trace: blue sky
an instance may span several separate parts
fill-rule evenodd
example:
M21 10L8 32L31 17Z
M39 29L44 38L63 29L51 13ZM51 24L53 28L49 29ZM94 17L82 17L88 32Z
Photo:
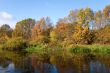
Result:
M63 17L68 15L70 10L73 10L82 8L89 7L95 11L100 10L102 10L105 6L110 4L110 0L0 0L0 25L3 24L7 23L8 24L12 27L14 27L14 26L16 22L26 18L31 18L36 19L36 21L43 17L49 16L54 24L55 24L56 20L57 22L59 18L63 18Z

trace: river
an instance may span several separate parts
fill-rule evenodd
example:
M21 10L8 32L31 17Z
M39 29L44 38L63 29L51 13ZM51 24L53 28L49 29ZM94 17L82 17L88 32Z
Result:
M1 53L0 54L0 73L110 73L110 56L108 55L95 55L89 54L79 55L75 54L71 57L59 56L50 56L49 58L39 57L39 56L34 54L28 55L12 52L3 52Z

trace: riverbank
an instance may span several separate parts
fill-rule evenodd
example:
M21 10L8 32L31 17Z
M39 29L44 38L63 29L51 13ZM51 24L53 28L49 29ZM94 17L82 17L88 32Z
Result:
M29 53L43 54L58 54L56 55L63 53L77 54L87 54L85 53L90 54L99 54L106 55L110 54L110 45L101 45L97 44L89 45L75 45L68 48L63 48L60 46L58 46L50 47L46 45L39 44L33 47L26 48L25 51Z

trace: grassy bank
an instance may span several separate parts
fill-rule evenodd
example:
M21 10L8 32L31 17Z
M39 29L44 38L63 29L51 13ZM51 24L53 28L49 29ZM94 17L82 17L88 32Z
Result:
M49 45L37 44L36 46L27 48L25 50L26 52L31 53L42 54L40 55L45 54L54 54L59 55L63 53L74 54L100 54L105 55L110 54L110 45L99 45L95 44L91 45L75 45L69 48L63 48L59 46L55 46L54 48L47 46Z
M110 54L110 45L100 45L94 44L92 45L78 45L70 49L72 53L86 53L99 54Z

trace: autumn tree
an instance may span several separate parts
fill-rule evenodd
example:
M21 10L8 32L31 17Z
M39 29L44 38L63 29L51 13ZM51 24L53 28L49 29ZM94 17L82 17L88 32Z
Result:
M49 38L51 27L52 29L52 25L50 24L52 24L49 17L45 18L43 18L39 21L37 22L35 26L32 30L32 40L39 42L48 43L49 41L50 36Z
M75 44L77 44L81 42L82 38L82 33L83 29L82 25L77 23L77 25L75 27L75 31L72 36L73 39Z
M92 44L94 42L95 36L95 32L88 27L89 26L83 27L81 24L77 24L75 27L75 31L72 36L74 43L75 44Z
M97 38L97 43L103 44L107 44L110 43L110 25L106 25L105 27L98 30L97 33L98 31Z
M35 20L30 18L26 19L25 19L21 21L17 22L16 26L13 33L13 37L21 37L28 40L31 38L32 32L31 32L33 27L35 26Z
M95 31L91 30L89 29L91 28L85 27L84 27L82 32L82 36L81 43L84 44L92 44L94 41L96 37L96 36L95 33L96 35Z
M60 44L62 44L62 46L67 46L65 45L73 44L73 42L71 34L75 33L74 32L74 24L66 23L63 22L59 20L57 23L56 27L54 31L55 32L56 32L57 39Z

